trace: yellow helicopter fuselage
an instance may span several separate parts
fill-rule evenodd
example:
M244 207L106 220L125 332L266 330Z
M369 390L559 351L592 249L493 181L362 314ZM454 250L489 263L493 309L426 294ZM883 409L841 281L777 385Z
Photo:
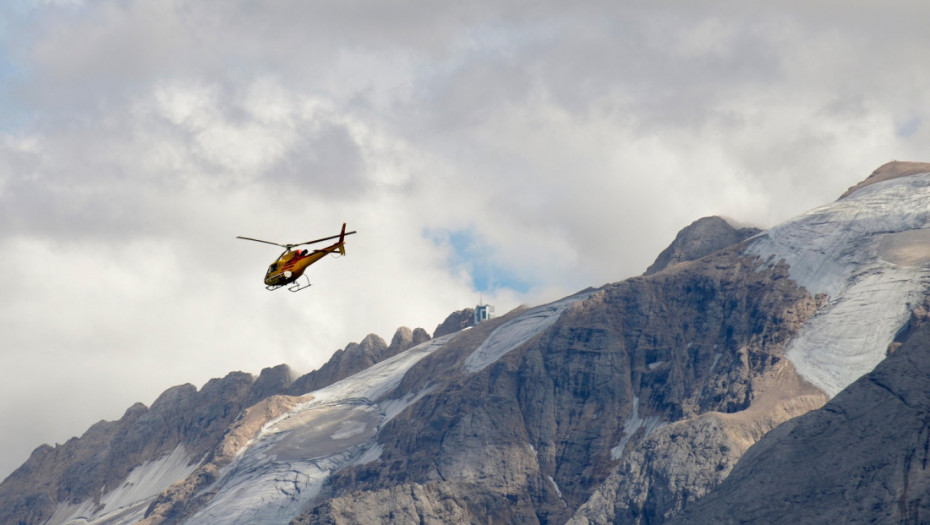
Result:
M265 275L264 282L268 290L275 290L283 286L293 284L287 288L293 292L298 291L310 286L309 279L303 279L307 282L295 282L304 275L306 268L328 255L338 253L345 256L345 236L355 234L355 231L346 232L346 223L343 224L339 234L301 243L285 244L249 237L237 236L241 239L284 247L285 251L269 267ZM333 244L321 249L309 250L305 249L293 251L296 246L315 244L333 239L339 239Z
M265 284L270 287L278 287L292 283L302 276L307 267L328 255L335 252L345 255L344 242L339 242L328 247L310 252L306 250L296 251L288 251L283 254L273 263L269 266L264 279Z

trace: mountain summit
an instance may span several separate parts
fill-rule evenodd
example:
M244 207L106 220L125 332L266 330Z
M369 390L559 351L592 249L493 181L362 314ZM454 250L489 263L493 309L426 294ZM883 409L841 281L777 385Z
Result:
M720 218L701 219L683 230L643 276L586 290L546 305L519 309L471 327L462 311L451 314L431 338L424 330L400 329L389 345L375 335L348 346L319 370L296 380L284 365L264 370L258 378L236 372L196 389L189 385L169 389L150 407L134 405L119 422L102 422L61 446L42 446L0 486L0 522L31 524L127 524L494 523L653 524L710 517L703 522L769 521L815 523L843 515L866 521L920 522L927 483L924 415L930 407L921 382L924 358L930 351L926 325L930 254L930 165L892 162L835 201L764 231L739 230ZM847 447L862 459L817 482ZM847 493L862 498L859 506L849 507Z
M660 253L656 260L646 271L644 275L650 275L678 263L698 259L735 244L760 232L758 228L749 227L739 228L733 226L722 217L712 216L697 220L679 232L672 244Z

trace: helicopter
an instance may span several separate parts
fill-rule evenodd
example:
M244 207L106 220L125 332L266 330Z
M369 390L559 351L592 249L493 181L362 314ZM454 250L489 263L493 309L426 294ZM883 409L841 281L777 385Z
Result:
M247 237L236 236L240 239L276 245L286 249L269 267L264 278L265 287L270 291L289 285L287 289L294 293L310 286L309 278L304 275L306 268L329 254L345 255L345 236L355 234L356 231L346 232L346 223L343 223L340 234L300 243L290 244L284 244ZM337 242L324 248L310 251L306 249L291 251L295 247L323 242L338 238Z

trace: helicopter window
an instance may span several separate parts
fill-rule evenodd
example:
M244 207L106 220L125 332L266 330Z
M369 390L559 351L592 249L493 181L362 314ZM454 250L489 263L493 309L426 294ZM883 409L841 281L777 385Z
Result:
M274 263L269 266L268 273L274 272L277 268L277 263Z

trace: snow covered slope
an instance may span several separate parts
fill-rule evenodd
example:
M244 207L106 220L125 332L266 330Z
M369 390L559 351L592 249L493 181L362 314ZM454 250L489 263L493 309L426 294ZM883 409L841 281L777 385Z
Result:
M98 505L93 501L85 501L76 505L60 504L55 513L48 521L46 525L98 525L120 523L133 523L141 519L150 502L171 484L188 476L197 466L197 462L190 463L190 457L183 445L179 445L173 452L157 460L146 462L131 471L126 480L119 486L103 494Z
M840 200L813 210L767 231L753 240L746 250L746 254L755 254L774 263L782 259L789 264L791 277L814 294L827 294L829 303L805 326L789 345L787 355L800 374L832 396L872 369L885 357L888 346L909 317L910 310L922 302L927 293L930 274L930 172L877 183L863 188Z
M312 392L306 396L308 400L278 419L268 422L259 433L224 471L214 487L216 494L205 507L184 523L191 525L241 525L261 523L286 523L299 514L320 490L330 473L348 466L362 464L379 459L382 448L377 442L377 433L383 424L432 390L428 385L421 392L409 393L398 399L388 398L412 366L445 345L455 334L450 334L421 344L328 387ZM483 368L553 323L568 306L590 294L581 294L524 312L495 330L482 348L493 347L490 352L476 351L466 360L466 368Z
M534 308L497 328L465 361L464 366L466 371L470 373L478 372L552 325L566 308L578 301L584 300L594 292L583 292L549 304Z
M352 464L362 464L379 458L380 448L373 439L380 425L426 392L400 399L381 399L399 384L405 373L416 363L442 346L452 336L446 336L429 341L399 354L350 377L307 395L307 400L283 416L265 424L260 432L222 473L220 478L211 489L217 491L209 503L185 523L209 525L247 525L261 523L286 523L300 513L304 507L320 490L329 473Z

